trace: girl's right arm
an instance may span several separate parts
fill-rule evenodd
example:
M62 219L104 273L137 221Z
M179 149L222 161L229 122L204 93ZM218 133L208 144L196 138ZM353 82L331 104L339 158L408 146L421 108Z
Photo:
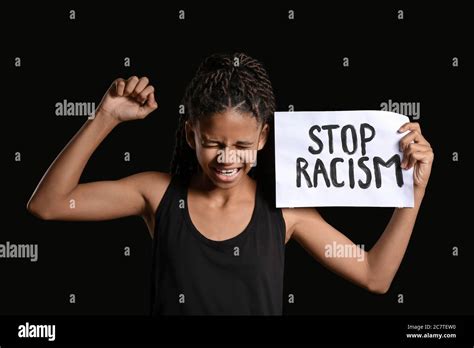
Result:
M169 174L154 172L139 173L119 180L79 184L80 177L90 157L106 136L122 121L142 119L157 108L153 86L149 85L147 77L139 78L134 76L127 80L117 79L108 90L97 109L94 119L89 119L65 147L47 170L27 204L28 211L45 220L105 220L134 215L142 215L148 223L149 214L158 204L169 182ZM149 193L153 190L155 198Z

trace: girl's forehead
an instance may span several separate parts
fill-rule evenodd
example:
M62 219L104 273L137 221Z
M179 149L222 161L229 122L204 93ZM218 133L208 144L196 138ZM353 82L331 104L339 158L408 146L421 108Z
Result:
M225 134L249 133L258 132L260 126L258 120L253 114L247 113L242 113L235 111L225 111L227 112L217 113L197 120L196 125L201 133L227 133Z

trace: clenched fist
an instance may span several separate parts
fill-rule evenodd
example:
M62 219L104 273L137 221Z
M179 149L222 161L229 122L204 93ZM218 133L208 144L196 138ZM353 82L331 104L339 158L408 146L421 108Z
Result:
M147 77L140 77L133 76L126 80L119 78L114 81L106 93L97 109L96 113L102 113L113 118L115 121L127 121L131 120L142 119L157 108L157 104L154 95L154 87L150 85Z

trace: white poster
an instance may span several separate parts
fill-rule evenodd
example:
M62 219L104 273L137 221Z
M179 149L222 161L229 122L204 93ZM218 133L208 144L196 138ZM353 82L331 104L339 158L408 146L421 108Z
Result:
M404 155L399 148L399 141L406 133L399 133L398 129L409 120L407 116L391 112L381 111L330 111L326 112L275 112L276 207L356 206L399 207L413 207L414 202L413 181L413 169L406 170L399 167Z

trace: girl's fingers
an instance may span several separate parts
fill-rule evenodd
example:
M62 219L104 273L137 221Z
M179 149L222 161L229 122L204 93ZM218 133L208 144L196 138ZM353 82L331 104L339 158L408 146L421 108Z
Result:
M419 123L417 122L408 122L404 124L399 128L398 132L402 133L406 131L416 131L421 134L421 128Z
M140 103L144 103L146 101L149 94L154 92L154 87L151 85L147 85L136 97L136 98Z
M140 118L144 118L150 113L156 109L158 105L157 104L155 100L153 92L152 92L148 94L146 98L146 103L140 107L139 116Z
M137 96L148 86L149 80L147 77L141 77L138 82L133 91L131 94L132 97L136 97Z
M405 151L408 145L414 142L415 143L421 144L425 145L430 146L430 145L423 136L423 135L416 130L412 130L414 131L411 131L401 139L399 143L400 149L400 151Z
M138 77L137 76L133 76L129 78L126 83L125 88L123 95L124 96L128 96L133 92L139 81Z
M117 96L123 96L124 91L125 87L125 80L121 79L123 78L118 78L115 82L115 89Z
M150 112L154 110L158 107L158 105L155 99L154 93L152 91L149 95L148 93L146 104L145 103L145 108L149 108L147 109L151 111Z
M434 156L433 152L431 148L423 145L416 144L412 144L409 151L408 149L404 155L403 160L401 163L401 167L404 169L409 169L415 164L417 160L421 159L425 164L425 161L431 159L432 160ZM421 156L427 156L425 157L419 157Z
M411 156L413 157L418 161L427 164L433 162L434 156L434 154L432 150L427 150L429 151L422 151L416 152Z
M419 152L419 151L423 152L432 150L430 146L424 144L410 143L405 149L403 155L403 159L401 163L401 167L404 168L409 162L410 155L415 152Z
M408 165L406 169L408 169L414 166L417 161L421 162L422 163L429 164L433 159L434 155L432 151L428 150L429 151L420 151L412 153L409 160Z

